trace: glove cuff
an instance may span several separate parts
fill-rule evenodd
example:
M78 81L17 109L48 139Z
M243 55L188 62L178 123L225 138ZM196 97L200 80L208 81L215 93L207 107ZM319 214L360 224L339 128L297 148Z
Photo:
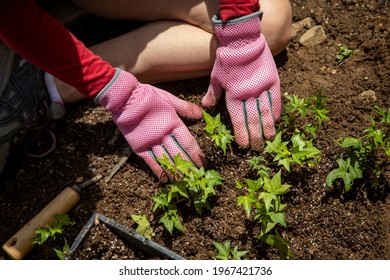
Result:
M256 12L260 10L260 4L258 0L220 0L219 9L220 13L219 14L221 20L225 22L230 20L234 18L240 17Z
M214 26L214 30L217 37L220 40L221 44L228 43L232 41L252 39L255 39L259 37L261 33L261 23L260 19L262 15L262 11L260 11L224 22L219 19L219 15L217 14L212 17L212 21Z
M225 22L220 19L220 15L219 14L215 14L212 18L212 23L213 21L214 26L225 25L232 25L244 22L250 20L254 18L261 18L263 13L259 9L259 11L253 13L240 17L235 18Z
M118 68L116 68L115 74L108 84L98 93L94 99L94 103L99 103L106 109L111 112L114 112L125 105L125 101L128 100L133 91L135 90L139 83L135 76L129 73Z

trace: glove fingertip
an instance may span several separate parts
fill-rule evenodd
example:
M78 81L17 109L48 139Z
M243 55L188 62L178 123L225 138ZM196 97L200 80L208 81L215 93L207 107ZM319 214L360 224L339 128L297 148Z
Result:
M194 153L191 157L192 162L199 168L199 167L206 166L208 162L207 161L206 157L199 147L195 154Z
M153 158L147 153L140 153L139 156L142 157L145 162L153 172L158 179L163 180L165 176L166 177L165 173L157 161Z
M202 101L201 102L203 107L208 108L212 107L216 105L221 95L223 90L222 86L218 83L216 83L214 82L209 85L207 92L202 99Z
M244 135L243 131L236 131L235 134L234 138L236 143L242 148L248 148L250 147L249 140L247 136L242 136Z
M202 97L201 103L204 108L210 108L214 106L215 106L216 102L216 100L214 96L213 94L212 96L212 94L208 92L203 98Z

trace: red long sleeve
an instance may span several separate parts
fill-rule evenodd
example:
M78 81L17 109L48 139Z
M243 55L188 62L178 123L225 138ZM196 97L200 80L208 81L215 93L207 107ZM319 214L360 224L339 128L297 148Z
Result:
M40 68L76 88L83 94L89 97L95 96L111 79L115 75L115 70L111 65L92 53L85 45L69 32L63 25L53 18L37 5L34 0L0 0L1 11L0 14L0 38L11 48L17 53Z
M222 21L225 22L231 19L243 16L259 11L260 7L259 1L257 0L220 0L219 11L220 9L220 16Z

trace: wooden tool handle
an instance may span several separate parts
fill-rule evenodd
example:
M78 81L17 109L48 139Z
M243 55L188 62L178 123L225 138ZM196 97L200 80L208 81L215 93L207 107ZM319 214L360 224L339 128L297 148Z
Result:
M10 258L19 260L24 258L33 248L35 244L32 243L32 239L37 236L35 230L45 226L51 224L55 221L54 216L57 214L65 214L71 210L80 199L80 195L73 187L69 187L64 190L56 197L32 219L26 224L2 246L2 248Z

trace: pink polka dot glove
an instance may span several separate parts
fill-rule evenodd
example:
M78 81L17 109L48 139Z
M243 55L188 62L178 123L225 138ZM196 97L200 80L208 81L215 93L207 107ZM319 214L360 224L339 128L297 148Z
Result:
M260 11L252 14L231 20L225 23L219 20L214 15L213 20L215 33L220 42L216 52L216 57L207 94L202 98L202 104L206 109L215 105L225 89L226 105L233 125L235 140L241 147L250 147L259 151L264 143L264 139L271 139L276 135L275 124L281 113L281 98L279 77L273 57L265 39L261 32Z
M178 115L192 119L198 119L202 118L202 113L200 107L189 102L180 99L165 91L149 85L139 83L133 75L127 72L117 69L116 73L109 84L95 97L95 102L99 103L106 109L112 113L112 117L133 151L144 160L158 177L162 179L163 171L156 159L161 158L163 153L172 158L180 153L183 158L193 162L198 167L203 165L204 156L196 141Z

